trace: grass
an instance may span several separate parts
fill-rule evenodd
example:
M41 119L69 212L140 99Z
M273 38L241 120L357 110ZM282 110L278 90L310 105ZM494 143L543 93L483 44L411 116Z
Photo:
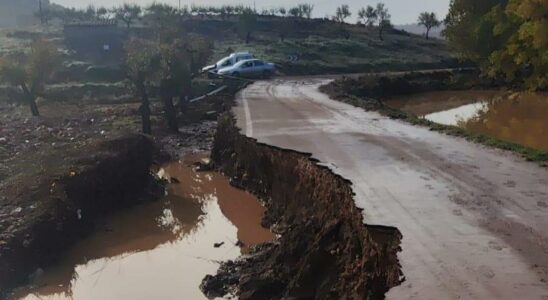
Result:
M275 63L283 74L292 75L303 75L337 73L353 73L379 71L406 70L434 68L445 68L457 65L457 61L452 55L444 42L440 40L426 40L422 37L395 30L387 32L383 42L379 40L376 30L352 25L343 25L329 21L311 20L296 21L287 37L282 42L278 31L284 21L274 19L265 21L258 26L258 30L252 33L252 40L248 45L236 34L228 34L225 38L217 40L212 62L234 51L250 51L257 57ZM297 61L289 60L290 55L298 57ZM342 35L341 30L347 33Z
M404 121L414 125L426 127L431 130L453 136L464 138L469 141L483 145L513 152L521 155L528 161L538 162L541 166L548 167L548 151L536 149L483 134L472 132L456 126L439 124L403 111L386 106L380 99L389 94L407 94L426 90L429 86L434 89L442 86L446 88L462 88L471 86L470 80L462 81L451 80L455 75L462 79L462 74L441 73L443 74L431 74L432 79L437 81L437 84L429 84L427 78L431 75L411 74L402 76L398 78L393 77L388 79L381 77L370 77L366 78L338 80L320 88L322 91L328 94L334 99L371 111L376 111L390 118ZM479 83L480 87L486 83Z
M464 138L469 141L487 146L509 151L520 154L522 156L528 161L540 162L541 166L548 167L548 151L536 149L519 144L502 140L494 137L483 134L475 133L456 126L445 125L433 122L402 111L384 106L384 107L377 110L382 114L394 119L402 120L414 125L427 127L431 130L453 136Z

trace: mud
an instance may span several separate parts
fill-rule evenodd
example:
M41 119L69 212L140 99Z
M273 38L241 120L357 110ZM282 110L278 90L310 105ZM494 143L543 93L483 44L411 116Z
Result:
M62 251L79 238L88 234L93 227L95 218L103 214L142 200L143 191L148 187L154 187L152 178L149 174L149 168L152 161L153 146L151 139L137 135L106 142L102 146L105 150L96 152L94 159L83 161L58 178L48 178L32 184L32 188L12 201L17 207L1 217L2 229L0 238L0 290L5 294L9 288L28 279L29 275L53 262L62 255ZM13 185L12 189L19 189Z
M367 223L396 226L403 236L399 258L406 280L402 285L389 289L386 299L544 299L548 294L548 238L548 211L545 204L548 193L548 169L524 160L513 153L483 146L404 122L333 100L317 90L319 86L329 83L330 79L298 78L255 82L237 95L234 110L238 125L248 137L256 138L259 142L308 153L336 173L353 182L355 206L363 209L364 219Z
M180 161L171 162L161 168L157 174L170 183L167 187L166 196L158 201L145 203L125 210L103 219L91 235L70 249L59 263L40 274L29 287L19 290L13 299L190 299L206 299L199 289L201 279L218 268L218 262L235 258L255 244L276 239L269 230L262 227L260 222L265 210L254 196L231 186L227 178L216 172L199 172L193 164L202 159L204 154L188 155Z
M271 227L282 236L274 243L265 244L253 249L250 255L222 265L217 275L205 277L202 287L209 296L220 296L228 292L234 292L242 299L279 299L284 298L313 299L382 299L387 290L401 283L402 275L397 257L400 246L401 235L396 228L364 225L361 210L356 207L350 182L321 166L307 154L282 149L259 143L241 134L232 116L227 114L220 119L216 136L212 157L214 164L232 178L232 183L253 192L265 202L267 213L263 223Z

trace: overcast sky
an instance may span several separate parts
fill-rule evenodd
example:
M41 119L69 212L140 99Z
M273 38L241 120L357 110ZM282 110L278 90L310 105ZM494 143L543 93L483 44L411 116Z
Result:
M353 12L352 20L356 15L357 10L361 7L369 5L374 5L379 0L304 0L302 1L290 0L203 0L197 1L185 0L181 0L182 5L194 3L203 5L242 4L256 7L258 11L264 8L278 7L282 6L289 7L301 2L315 4L314 13L315 17L323 17L327 15L333 15L336 7L342 4L348 4ZM436 13L440 19L443 19L447 13L450 0L383 0L392 15L392 20L394 24L400 24L415 23L420 12L425 11L432 11ZM111 6L126 2L144 5L150 4L153 0L51 0L51 1L65 6L76 7L84 7L90 4L97 6ZM156 2L165 2L177 6L180 0L160 0Z

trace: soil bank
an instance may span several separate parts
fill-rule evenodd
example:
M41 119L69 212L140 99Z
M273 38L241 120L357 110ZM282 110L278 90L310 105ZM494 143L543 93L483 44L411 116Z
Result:
M225 114L219 121L212 156L215 165L232 178L232 183L255 193L266 203L267 214L264 220L265 225L273 227L281 236L276 242L262 245L252 250L252 255L222 265L217 276L207 276L202 287L209 296L219 296L233 290L242 299L279 299L283 298L322 299L350 298L355 299L382 299L387 290L401 282L401 272L397 257L401 236L398 230L390 227L368 226L363 223L362 213L355 205L350 182L319 165L306 154L261 144L241 134L231 114Z

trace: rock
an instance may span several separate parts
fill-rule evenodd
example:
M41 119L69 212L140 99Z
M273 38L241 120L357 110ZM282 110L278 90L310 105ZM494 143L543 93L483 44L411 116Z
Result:
M22 212L23 208L22 210L22 207L18 207L14 208L11 212L12 216L13 214L17 214L21 212Z

